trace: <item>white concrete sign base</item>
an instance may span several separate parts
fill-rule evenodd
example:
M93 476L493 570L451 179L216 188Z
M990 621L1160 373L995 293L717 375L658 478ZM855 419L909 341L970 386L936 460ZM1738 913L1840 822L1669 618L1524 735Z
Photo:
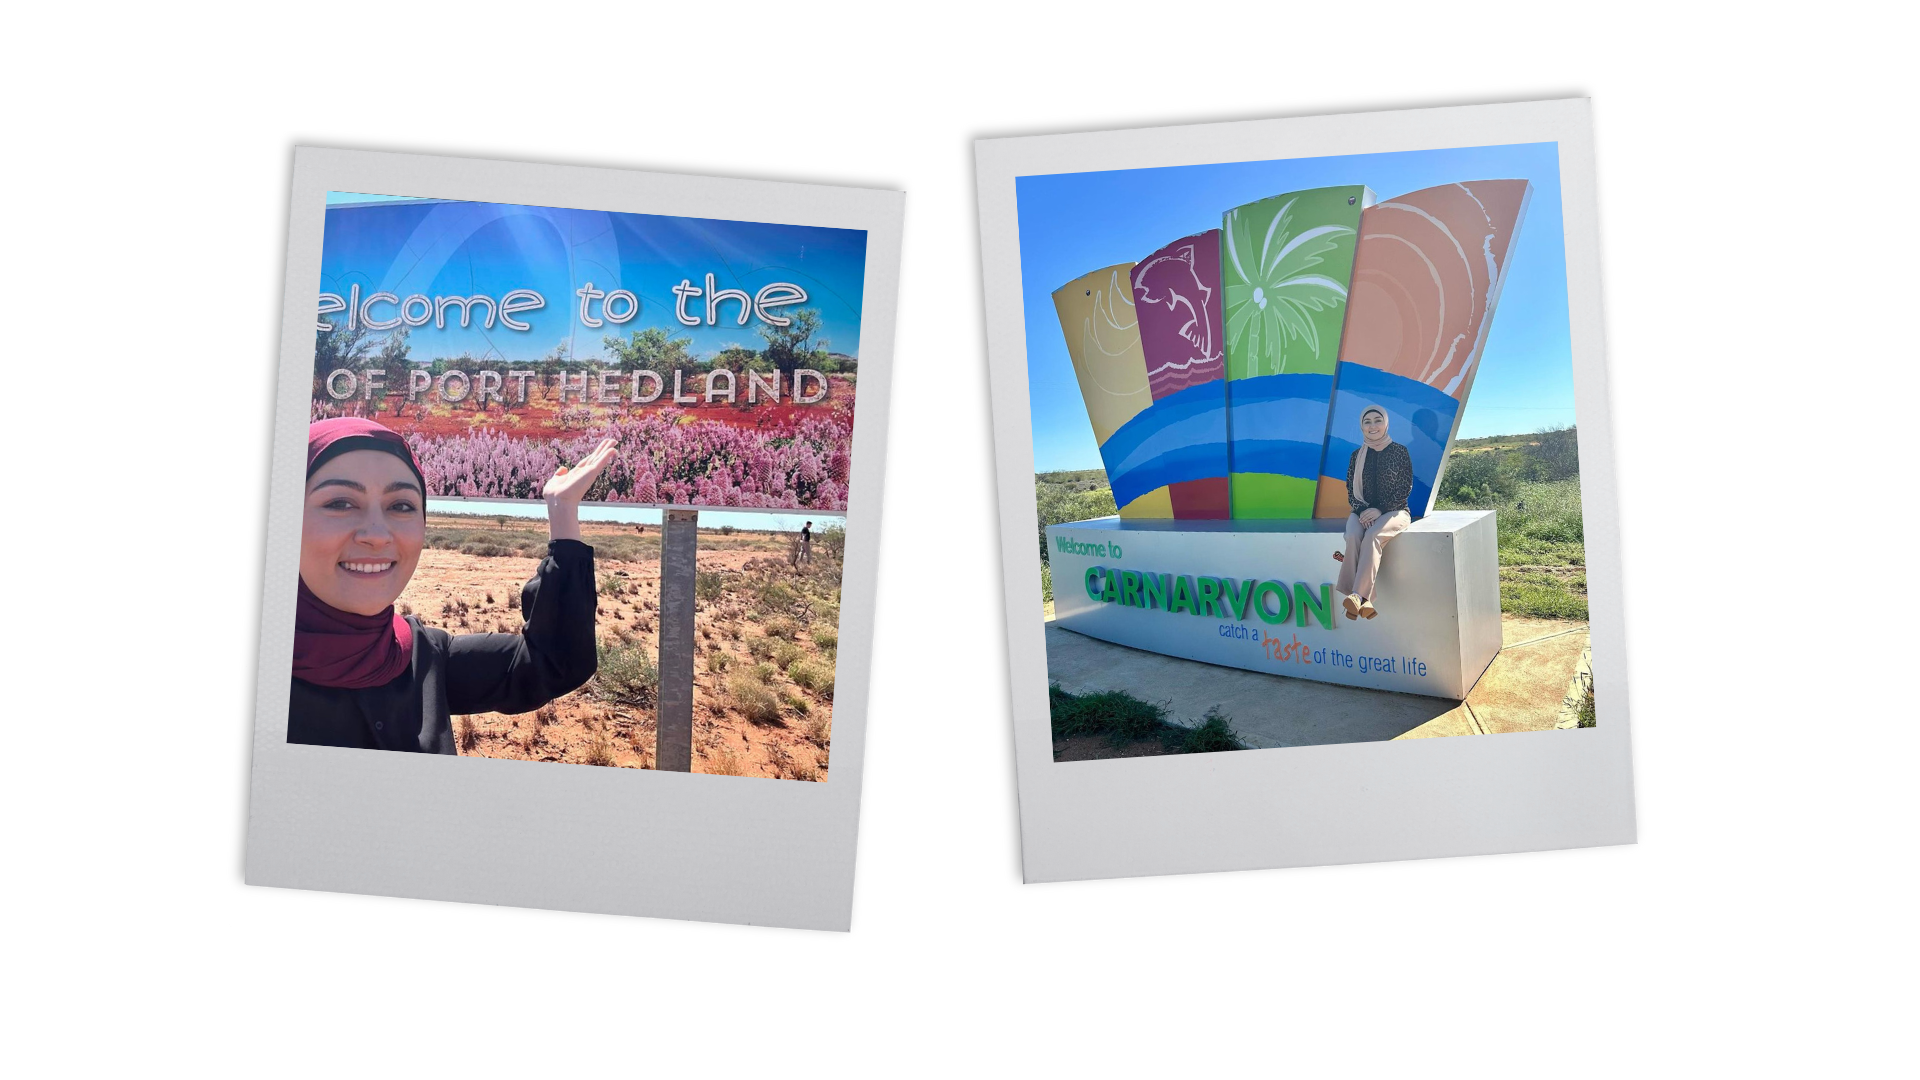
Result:
M1496 522L1492 511L1440 511L1416 522L1387 545L1375 593L1376 619L1348 620L1336 589L1344 521L1197 521L1096 519L1046 528L1057 626L1118 644L1197 661L1326 682L1457 699L1464 699L1501 648Z

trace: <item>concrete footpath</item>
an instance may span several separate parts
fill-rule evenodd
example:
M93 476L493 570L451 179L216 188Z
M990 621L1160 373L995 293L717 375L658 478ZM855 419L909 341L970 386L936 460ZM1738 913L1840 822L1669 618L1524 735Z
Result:
M1206 664L1128 648L1074 633L1047 621L1046 642L1050 680L1072 694L1119 689L1146 700L1167 703L1170 722L1197 725L1209 708L1219 706L1248 747L1265 748L1554 729L1565 721L1564 707L1590 641L1587 623L1503 616L1503 648L1464 702L1321 683Z

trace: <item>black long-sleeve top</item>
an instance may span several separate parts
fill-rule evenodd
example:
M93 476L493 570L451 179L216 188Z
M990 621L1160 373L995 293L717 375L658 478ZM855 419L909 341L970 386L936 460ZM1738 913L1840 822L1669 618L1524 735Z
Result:
M478 633L454 635L408 616L415 637L410 669L383 686L359 689L324 687L293 678L288 723L288 743L449 754L457 753L451 715L482 712L525 713L583 685L597 670L595 619L597 601L592 548L576 540L556 540L521 594L525 624L521 633Z
M1364 445L1350 456L1346 479L1350 506L1356 516L1370 507L1384 514L1407 509L1412 488L1413 474L1409 451L1402 443L1390 442L1384 449L1372 452L1367 461L1363 479L1364 493L1353 489L1353 475L1360 453L1367 452Z

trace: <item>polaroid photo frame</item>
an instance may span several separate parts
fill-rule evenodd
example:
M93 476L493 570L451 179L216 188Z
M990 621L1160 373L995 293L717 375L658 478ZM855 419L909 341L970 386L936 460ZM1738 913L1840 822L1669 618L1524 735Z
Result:
M1601 265L1592 107L1587 100L1557 100L1085 133L976 140L975 151L993 410L1023 871L1027 883L1393 861L1638 843L1619 524ZM1017 178L1249 161L1275 161L1546 142L1557 145L1567 260L1567 297L1586 552L1596 727L1478 738L1433 738L1055 763L1048 719L1048 662L1039 599L1041 564L1035 543L1035 443L1027 374L1027 291L1060 287L1061 281L1023 281ZM1074 270L1123 277L1091 264Z
M904 197L894 191L606 169L301 147L294 154L268 510L245 872L248 884L685 919L844 930L849 926L863 760L874 598ZM856 347L860 387L844 490L845 537L830 777L813 784L649 769L577 767L430 753L390 753L290 742L288 720L307 429L314 403L315 327L326 306L321 263L330 192L864 231L865 256ZM549 299L564 311L575 297Z

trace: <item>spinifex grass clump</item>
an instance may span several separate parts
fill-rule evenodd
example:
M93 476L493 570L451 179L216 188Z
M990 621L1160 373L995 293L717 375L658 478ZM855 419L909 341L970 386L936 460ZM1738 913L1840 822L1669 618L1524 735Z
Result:
M771 655L771 661L784 670L803 660L806 655L806 651L793 642L783 640L775 643Z
M603 700L638 706L647 706L654 702L659 679L657 666L644 645L608 645L602 642L598 648L598 670L591 684L593 692Z
M727 689L730 707L753 723L768 723L778 720L780 715L780 704L777 698L765 683L751 673L744 673L728 678Z

